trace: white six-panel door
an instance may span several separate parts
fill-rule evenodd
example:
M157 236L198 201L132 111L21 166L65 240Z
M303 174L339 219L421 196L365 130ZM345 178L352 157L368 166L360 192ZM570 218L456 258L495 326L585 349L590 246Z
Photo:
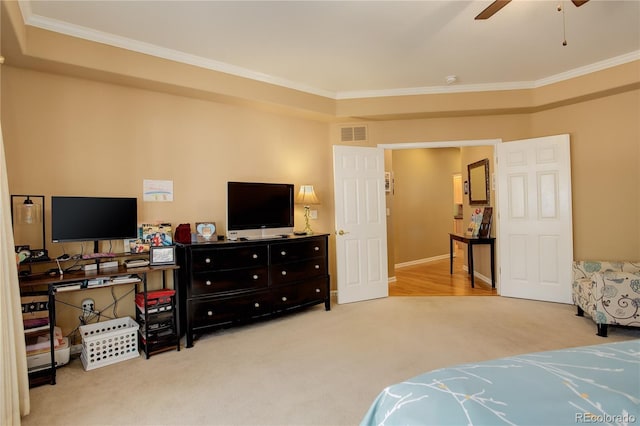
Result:
M500 295L505 296L565 303L571 303L572 262L573 258L571 190L569 134L504 143L496 145L499 198L498 203L498 238L500 273Z
M386 212L384 181L384 150L380 148L334 146L334 182L338 303L346 303L384 297L388 296L388 269L387 265Z

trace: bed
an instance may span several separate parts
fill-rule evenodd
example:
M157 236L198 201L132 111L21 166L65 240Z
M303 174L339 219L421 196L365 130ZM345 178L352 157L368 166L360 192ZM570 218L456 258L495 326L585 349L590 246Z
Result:
M431 371L385 388L377 397L362 420L361 425L572 425L584 423L599 424L640 424L640 339L628 341L527 354L476 363L465 364Z

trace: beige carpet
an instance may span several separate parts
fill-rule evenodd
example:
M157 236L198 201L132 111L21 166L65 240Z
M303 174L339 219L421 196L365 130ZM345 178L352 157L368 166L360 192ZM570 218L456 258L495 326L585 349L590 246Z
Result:
M318 306L294 315L258 324L205 335L196 341L193 348L160 354L147 360L143 357L85 372L78 358L58 371L58 383L54 386L45 385L31 390L31 414L22 419L22 425L352 425L358 423L374 398L385 386L435 368L530 352L640 338L640 329L611 328L608 338L597 337L592 319L576 317L573 306L498 297L396 297L345 305L333 305L329 312Z

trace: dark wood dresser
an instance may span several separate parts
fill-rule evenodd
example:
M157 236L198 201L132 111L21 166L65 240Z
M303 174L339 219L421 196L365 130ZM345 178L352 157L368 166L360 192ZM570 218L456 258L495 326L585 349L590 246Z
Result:
M328 265L328 234L307 236L292 236L284 238L244 241L220 241L177 245L177 259L180 266L180 294L181 330L186 331L186 347L191 347L196 333L201 333L212 329L231 326L285 313L324 302L326 310L330 310L330 281Z

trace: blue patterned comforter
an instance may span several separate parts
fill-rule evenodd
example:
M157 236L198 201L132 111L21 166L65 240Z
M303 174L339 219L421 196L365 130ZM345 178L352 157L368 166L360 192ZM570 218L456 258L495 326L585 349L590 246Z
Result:
M620 424L640 425L640 339L636 340L521 355L472 364L466 364L435 370L386 388L378 396L363 419L360 425L539 425Z

